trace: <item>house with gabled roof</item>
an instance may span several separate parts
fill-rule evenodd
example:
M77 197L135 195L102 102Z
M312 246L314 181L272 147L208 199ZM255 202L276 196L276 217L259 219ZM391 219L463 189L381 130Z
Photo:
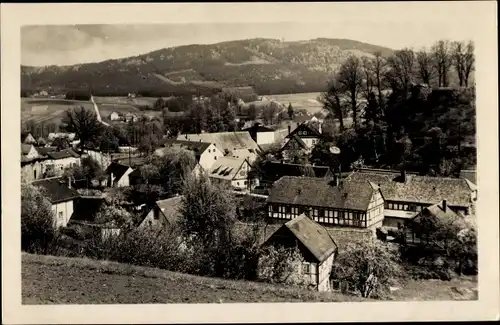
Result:
M176 148L180 148L188 150L193 152L195 156L196 161L204 170L211 168L214 163L220 158L224 156L224 153L216 147L214 143L179 140L167 140L163 144L164 148L159 148L155 150L155 155L162 156L165 150L170 147Z
M323 137L320 131L313 127L307 123L301 123L292 131L286 136L286 139L291 139L297 137L301 139L304 144L308 147L306 148L312 149Z
M304 213L308 214L313 220L323 225L340 227L368 228L374 230L382 225L384 214L384 198L378 185L368 181L361 181L330 179L307 177L297 177L285 176L274 183L267 200L268 208L268 217L273 220L291 220Z
M429 235L429 233L439 229L432 229L434 226L439 228L441 224L447 227L454 228L458 231L470 228L471 224L462 216L453 211L448 205L446 199L441 202L425 207L416 215L412 218L406 221L404 225L404 232L405 242L409 244L417 244L424 243L439 246L444 243L436 242L431 242L439 239ZM441 238L442 242L446 242L446 238ZM444 249L446 247L440 247Z
M52 210L54 214L54 227L65 227L68 223L73 213L74 209L73 202L81 196L71 184L71 179L66 179L62 177L54 177L35 181L31 184L42 189L42 194L44 194L51 204Z
M225 156L217 160L217 162L212 166L213 167L206 172L210 180L219 183L224 184L230 187L238 189L245 189L250 188L253 184L248 183L250 182L248 176L251 166L247 159L241 158L229 157Z
M175 196L167 199L156 201L154 205L150 210L144 217L143 219L138 222L140 228L144 228L170 230L174 229L179 217L181 216L180 211L182 203L183 196Z
M256 122L251 126L246 128L244 128L241 130L249 132L252 138L259 146L261 145L270 144L275 142L275 130L268 127L264 126L260 123Z
M29 132L22 132L21 135L21 143L24 144L30 144L34 145L38 143L37 142L33 135Z
M264 247L270 246L297 249L303 259L294 263L292 274L286 281L298 284L309 285L320 291L330 291L330 276L332 265L338 249L337 244L325 228L302 213L301 215L285 223L275 232L274 232L264 244ZM264 273L262 264L260 264L259 274Z
M112 162L105 171L108 176L108 187L125 187L130 185L129 175L134 171L130 166L118 163L119 162Z
M449 208L458 213L467 216L473 213L477 196L477 186L465 178L433 177L407 173L404 169L399 173L393 171L375 170L365 170L361 169L353 172L346 179L361 181L369 181L379 185L384 197L385 203L384 215L385 213L384 225L388 227L397 227L398 225L403 225L405 221L412 218L424 208L443 201L447 200Z
M258 153L260 149L258 145L251 137L249 132L237 131L239 132L223 132L211 133L189 134L180 134L177 138L177 140L191 141L196 142L202 142L214 144L217 149L221 151L225 156L236 150L243 149L252 150Z
M57 151L48 151L44 154L47 158L44 161L45 168L46 172L51 171L56 175L61 176L66 168L74 167L75 166L80 165L81 158L80 155L71 149L64 149Z

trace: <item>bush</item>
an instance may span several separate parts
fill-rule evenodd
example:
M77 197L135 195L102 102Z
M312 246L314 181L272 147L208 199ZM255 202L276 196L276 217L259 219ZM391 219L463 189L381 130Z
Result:
M21 184L21 249L26 252L48 254L53 247L53 242L57 234L54 224L54 215L51 209L51 205L39 189L30 184Z

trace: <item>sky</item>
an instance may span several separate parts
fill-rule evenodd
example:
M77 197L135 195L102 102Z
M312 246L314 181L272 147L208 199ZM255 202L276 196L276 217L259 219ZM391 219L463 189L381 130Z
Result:
M431 7L429 2L421 4L407 2L399 6L386 3L366 3L362 4L344 3L311 3L306 5L299 3L287 4L288 11L284 6L273 3L263 5L267 11L257 10L256 15L243 15L252 4L240 4L228 15L220 15L212 22L204 18L208 9L198 10L198 15L185 15L192 17L202 17L196 22L182 23L181 14L177 15L177 20L181 23L168 23L138 24L136 19L129 24L108 24L48 25L25 26L21 28L21 64L26 65L42 66L47 65L67 65L101 61L137 55L164 48L192 44L210 44L225 41L260 37L280 39L287 41L305 40L317 38L345 38L396 49L407 47L418 49L431 46L437 39L464 40L472 39L477 32L474 26L476 21L470 7L456 2L452 9L443 2ZM214 8L216 4L208 5L204 8ZM240 15L241 19L234 18ZM302 15L296 15L302 11Z

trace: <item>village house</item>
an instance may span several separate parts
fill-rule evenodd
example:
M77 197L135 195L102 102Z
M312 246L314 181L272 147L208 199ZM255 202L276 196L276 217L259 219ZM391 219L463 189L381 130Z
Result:
M304 214L301 215L285 223L264 243L264 247L268 246L290 248L296 248L300 253L302 260L297 262L293 265L294 269L286 281L296 284L309 285L320 291L331 291L330 280L330 276L332 265L338 250L337 245L325 228L312 220ZM266 271L262 266L259 270L260 277Z
M251 137L249 132L245 131L245 132L240 131L238 132L225 132L211 133L189 134L180 134L177 138L177 140L182 140L186 141L199 142L211 143L212 144L225 155L229 155L233 151L241 149L244 149L258 153L260 149L258 145Z
M286 139L291 139L296 136L302 140L302 142L306 144L307 148L311 149L318 143L322 140L323 136L322 137L321 131L316 129L307 123L303 123L298 126L286 136ZM291 131L291 126L289 126L289 127Z
M384 217L384 226L395 228L402 226L406 220L411 219L424 208L443 201L447 200L449 208L458 213L465 216L473 214L475 207L475 203L477 196L477 186L465 178L452 178L423 176L407 173L404 169L399 173L392 171L364 169L358 169L345 178L358 181L369 181L380 186L385 202Z
M75 166L80 165L80 155L75 152L71 149L66 149L58 151L50 151L45 153L46 159L42 161L45 166L45 173L52 173L58 176L61 176L66 168L70 168Z
M21 135L21 143L24 144L30 144L35 145L37 144L37 140L34 137L30 132L22 132Z
M29 144L21 144L21 178L29 182L43 177L43 175L45 172L45 166L43 163L46 158L46 156L41 155L37 149L33 145Z
M106 170L106 175L108 175L108 187L126 187L130 185L129 174L133 172L133 170L130 166L118 163L119 162L112 162Z
M109 119L112 121L122 120L122 116L118 112L114 111L111 114L110 112Z
M259 123L254 123L254 125L253 126L242 129L242 131L247 131L255 142L259 145L274 143L275 141L275 130L272 129L264 126Z
M422 229L422 224L442 224L455 227L460 230L467 229L469 225L463 216L458 214L448 207L446 199L441 202L425 207L415 216L404 223L404 232L405 242L408 244L418 244L423 241L429 244L431 240L428 235L428 229ZM435 244L439 245L439 243L432 243L430 244Z
M35 181L32 183L34 186L42 188L42 192L47 198L51 204L54 217L54 227L58 228L61 227L65 227L68 223L73 213L74 209L73 204L75 199L79 198L79 193L72 187L71 180L60 177L53 177Z
M182 202L182 196L176 196L174 197L157 201L151 209L139 223L139 228L146 228L163 229L168 231L173 230L177 221L180 216L180 210Z
M248 173L249 173L251 166L247 159L243 158L226 157L222 157L207 171L207 175L211 181L224 184L233 188L240 189L247 189L252 187L254 185L249 183Z
M382 226L384 215L384 199L379 187L370 181L334 180L321 178L285 176L274 183L267 200L268 208L268 218L276 220L291 220L304 213L308 215L315 221L326 226L364 228L371 229L374 233L376 228Z
M124 115L123 120L128 123L128 122L133 121L131 122L136 122L138 119L137 115L129 112Z
M189 150L193 152L195 156L196 160L202 168L206 170L210 169L215 162L219 159L224 156L224 153L215 146L215 144L206 142L200 142L180 140L167 140L164 144L164 148L160 148L155 150L155 155L159 156L163 156L164 151L168 148L176 148Z

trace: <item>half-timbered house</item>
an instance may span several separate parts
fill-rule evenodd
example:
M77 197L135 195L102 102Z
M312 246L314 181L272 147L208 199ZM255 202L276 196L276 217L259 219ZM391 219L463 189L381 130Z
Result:
M275 220L291 220L303 213L307 214L315 221L328 226L340 226L360 228L369 228L373 230L382 225L384 214L384 199L378 186L371 182L347 180L342 181L308 177L291 177L285 176L274 183L267 201L268 205L268 218Z

